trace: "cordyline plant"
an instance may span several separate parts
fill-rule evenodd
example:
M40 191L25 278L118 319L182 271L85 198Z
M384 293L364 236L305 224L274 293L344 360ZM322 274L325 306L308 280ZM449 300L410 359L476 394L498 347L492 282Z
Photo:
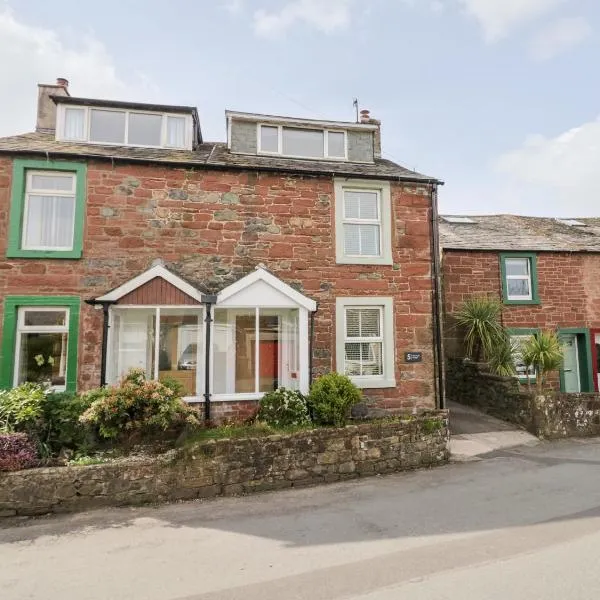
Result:
M548 373L561 369L563 358L563 353L559 338L556 332L549 330L537 333L522 343L521 348L522 359L525 366L535 371L536 375L536 385L537 393L541 394L545 385Z
M503 338L495 347L488 361L490 371L497 375L505 377L513 377L517 375L517 371L515 363L515 357L520 349L519 343L511 339L505 331Z
M502 307L501 303L496 299L484 297L468 298L461 306L455 316L457 325L463 329L465 346L467 356L476 362L486 359L490 359L499 346L506 343L506 333L500 322Z

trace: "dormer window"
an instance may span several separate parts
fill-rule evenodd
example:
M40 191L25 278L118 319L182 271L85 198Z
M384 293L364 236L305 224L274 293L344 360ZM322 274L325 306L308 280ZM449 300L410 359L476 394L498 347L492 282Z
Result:
M347 150L346 131L341 131L290 127L279 125L270 125L258 124L258 152L262 154L274 154L288 157L339 160L347 160Z
M59 106L59 116L57 134L58 140L145 147L159 147L183 149L191 149L191 131L192 127L191 116L166 113L116 109L105 107L79 106Z

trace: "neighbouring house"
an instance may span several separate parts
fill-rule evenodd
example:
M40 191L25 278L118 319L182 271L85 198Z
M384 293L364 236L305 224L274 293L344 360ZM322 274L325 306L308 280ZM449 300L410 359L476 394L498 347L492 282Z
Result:
M184 386L186 400L211 410L210 418L241 418L251 413L262 394L281 386L307 392L313 377L334 370L347 374L361 388L372 407L403 410L430 408L440 404L436 307L436 179L416 173L381 157L380 123L363 110L359 122L322 121L226 111L227 143L204 142L196 108L71 97L66 79L54 85L39 85L37 131L0 139L1 345L0 387L7 388L28 381L43 381L55 389L82 390L116 382L129 368L140 367L153 379L174 378Z
M560 219L504 215L488 216L442 216L439 221L442 256L443 296L445 319L445 350L448 356L461 356L462 348L459 332L454 325L452 316L462 302L470 297L492 296L501 299L503 324L517 342L540 330L552 329L558 332L563 345L564 365L556 379L550 382L554 388L567 392L597 392L600 379L600 218ZM535 379L535 373L529 372L516 356L517 371L522 382Z

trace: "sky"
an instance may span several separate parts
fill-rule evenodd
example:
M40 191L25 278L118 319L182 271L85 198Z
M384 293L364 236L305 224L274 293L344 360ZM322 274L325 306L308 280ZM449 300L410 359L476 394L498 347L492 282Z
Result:
M440 210L448 214L510 213L562 217L600 216L600 2L596 0L194 0L104 0L92 3L79 0L0 0L0 137L35 129L36 83L52 83L58 76L67 78L74 96L198 106L205 141L225 141L225 109L335 120L354 120L353 98L382 122L383 156L446 182L440 193Z

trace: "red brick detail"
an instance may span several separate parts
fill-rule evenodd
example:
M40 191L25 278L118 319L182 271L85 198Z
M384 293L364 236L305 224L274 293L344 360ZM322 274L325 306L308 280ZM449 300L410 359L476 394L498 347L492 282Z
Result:
M538 252L537 257L538 290L540 305L503 305L502 320L505 327L512 328L537 328L542 329L575 328L600 329L600 254L556 252ZM449 250L444 252L442 265L444 298L446 352L453 356L461 355L463 348L452 316L463 301L472 296L487 296L502 299L502 294L499 252L485 251L462 251Z
M170 283L159 277L154 278L124 296L119 300L119 304L136 305L196 305L200 303Z

